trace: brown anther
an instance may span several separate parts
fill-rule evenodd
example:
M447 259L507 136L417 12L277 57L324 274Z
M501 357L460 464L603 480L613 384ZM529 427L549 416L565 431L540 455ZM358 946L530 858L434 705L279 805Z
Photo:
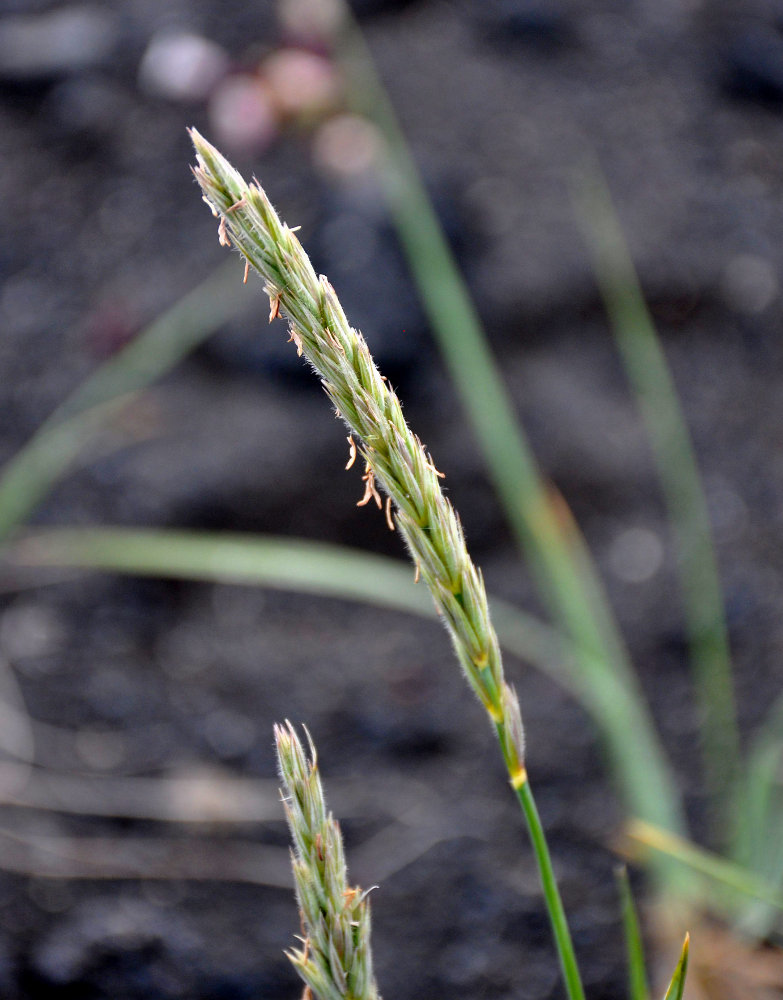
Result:
M355 443L353 440L352 436L348 435L347 440L349 443L349 447L350 451L348 463L346 464L345 469L348 470L354 465L357 455L357 451Z
M370 481L365 479L365 491L363 497L357 502L357 506L364 506L372 499L374 484Z
M414 584L418 583L420 579L420 565L416 562L415 567Z
M364 506L373 498L379 510L383 507L383 503L375 485L375 477L372 469L368 461L365 468L365 472L362 478L365 483L365 492L363 497L357 504L357 506Z
M319 861L324 861L323 841L320 833L319 832L316 836L314 844Z
M386 520L388 526L391 531L395 530L394 522L392 516L391 506L392 500L391 496L387 496L385 508L385 512Z
M344 357L346 353L344 347L340 341L332 332L328 326L324 326L324 336L330 346L335 350L340 352Z
M296 344L296 356L301 359L302 353L302 339L296 331L292 329L290 332L291 335L288 339L288 344L292 343Z
M313 995L310 987L306 986L302 996L302 1000L313 1000Z
M247 283L249 272L249 261L246 259L245 263L243 279L243 284Z
M280 311L279 307L280 303L280 296L278 292L273 298L270 294L270 303L269 324L280 315Z
M226 214L233 212L246 205L247 201L246 196L243 196L240 200L231 205L227 210L226 208Z
M341 893L345 902L343 913L351 908L358 893L357 888L350 888Z
M227 247L231 247L231 244L227 234L226 223L226 218L224 214L220 220L218 232L219 238L219 245Z

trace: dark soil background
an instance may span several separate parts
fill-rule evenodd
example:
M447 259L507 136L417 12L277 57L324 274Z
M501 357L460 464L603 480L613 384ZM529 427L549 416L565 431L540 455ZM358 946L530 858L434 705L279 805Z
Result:
M38 808L1 807L0 996L16 998L289 998L301 993L282 951L299 931L275 789L271 725L286 718L307 723L318 745L331 803L344 820L353 877L374 893L376 963L381 990L387 998L539 998L563 995L531 856L488 728L437 626L333 600L234 587L83 576L44 586L5 584L0 603L4 744L13 745L14 700L20 693L32 718L36 768L27 774L9 756L1 787L4 802L38 793ZM743 733L751 732L780 688L783 476L780 320L783 247L783 5L772 0L554 0L421 0L409 3L356 0L355 9L456 251L540 462L572 506L599 562L699 831L705 812L672 546L645 438L614 349L568 198L567 177L589 142L604 168L681 394L710 500L734 652ZM0 269L0 459L9 459L85 374L226 259L189 173L188 124L215 138L204 99L174 100L139 82L149 43L169 29L192 31L221 45L236 72L286 42L272 2L111 0L83 5L6 0L0 4ZM112 524L258 531L327 540L402 556L376 511L357 508L359 473L344 473L346 435L277 324L267 328L264 300L242 282L237 262L237 294L249 307L135 406L136 443L83 463L37 509L36 525ZM378 195L318 169L307 128L285 128L262 148L226 149L241 170L257 175L341 298L401 393L411 424L431 449L491 590L540 611L435 350ZM527 665L509 661L528 727L530 767L591 998L626 995L610 841L621 819L589 721L579 707ZM176 778L215 807L212 824L71 814L46 807L75 804L67 779ZM248 798L265 822L219 823L222 797L237 775L254 782ZM57 16L77 13L80 31Z

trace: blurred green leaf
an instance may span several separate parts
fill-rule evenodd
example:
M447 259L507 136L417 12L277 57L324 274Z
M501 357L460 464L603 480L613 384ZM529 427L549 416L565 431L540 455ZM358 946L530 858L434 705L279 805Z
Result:
M338 53L350 85L349 96L358 110L376 123L387 141L385 184L393 221L442 355L466 411L507 518L552 615L574 652L567 664L574 669L573 684L581 690L610 753L614 774L630 811L677 832L686 829L679 794L595 565L562 497L543 478L491 352L478 315L418 171L394 111L360 32L349 16Z
M427 589L414 583L413 572L408 564L390 558L323 543L299 539L170 530L149 530L116 528L48 529L27 533L0 551L0 565L7 567L63 567L99 570L134 575L256 585L333 597L380 606L435 620L438 616ZM540 621L504 601L492 599L491 608L503 645L512 653L549 671L560 681L568 679L562 668L563 645L557 633Z
M643 945L637 912L626 867L621 865L616 871L616 876L621 899L621 908L627 956L629 979L629 1000L648 1000L649 989L647 980Z
M709 789L718 797L717 817L722 823L721 839L725 842L729 817L729 796L741 760L735 708L731 662L720 581L711 534L709 514L693 448L678 395L606 184L597 166L582 176L575 192L577 212L624 367L646 427L675 538L695 686L703 720L703 755Z
M772 706L765 721L755 735L748 757L744 773L737 782L736 804L737 834L735 852L736 860L754 870L765 881L771 892L783 896L783 695ZM766 903L758 903L741 916L740 925L743 932L757 939L764 938L781 918L776 908Z
M125 347L98 368L59 406L28 442L0 471L0 542L29 518L36 506L68 469L94 436L105 427L107 417L121 407L124 398L145 388L168 372L199 344L235 314L260 299L260 290L244 290L236 260L217 270L140 333Z
M648 852L665 855L685 868L704 876L712 882L717 890L729 890L729 900L724 892L722 897L723 905L736 915L738 906L749 899L763 902L783 912L783 898L776 889L754 871L702 848L685 839L640 820L634 820L628 825L627 834L635 853L644 861ZM745 898L737 900L738 895Z

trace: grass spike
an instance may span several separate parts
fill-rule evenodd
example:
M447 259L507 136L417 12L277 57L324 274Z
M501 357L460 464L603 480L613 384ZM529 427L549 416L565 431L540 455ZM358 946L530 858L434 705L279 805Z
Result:
M488 615L483 583L468 554L461 526L440 485L440 475L424 448L401 417L398 398L377 369L362 334L349 326L335 293L325 276L317 277L309 259L291 230L282 224L258 182L248 186L218 151L194 129L189 131L198 157L193 173L212 212L219 220L219 241L234 246L262 277L275 314L281 313L289 320L291 338L320 376L327 393L358 443L367 463L367 472L394 501L396 526L435 600L468 680L494 724L512 784L528 824L569 998L583 1000L584 993L568 926L521 754L524 750L522 723L517 698L505 683L497 638ZM400 442L409 455L423 502L409 514L410 492L405 488L409 470L396 457ZM471 587L474 599L467 603L458 598Z
M368 893L349 887L341 834L337 823L327 810L318 771L315 749L308 732L309 759L293 726L287 723L274 729L280 776L286 793L283 799L287 819L294 843L293 872L305 936L302 949L293 949L286 954L317 1000L380 1000L372 971Z

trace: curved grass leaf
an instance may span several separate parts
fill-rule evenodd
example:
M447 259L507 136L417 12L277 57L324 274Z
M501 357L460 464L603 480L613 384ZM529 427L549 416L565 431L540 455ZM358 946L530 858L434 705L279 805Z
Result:
M29 532L2 550L0 565L10 568L78 568L134 575L265 586L272 588L334 597L384 607L435 620L438 614L426 588L416 585L409 565L390 558L324 543L278 537L165 530L112 528L47 529ZM497 598L490 601L503 646L509 651L554 675L560 683L569 683L569 674L562 669L563 645L557 633L536 618Z
M40 501L63 475L97 432L104 428L107 415L121 405L122 398L145 388L168 372L199 344L236 313L258 299L257 293L248 290L240 296L241 280L236 263L221 267L136 336L129 344L95 370L45 421L30 440L0 471L0 542L27 519Z
M644 860L651 851L667 857L685 869L706 877L713 885L715 901L721 903L736 915L737 909L749 900L760 901L779 911L783 911L783 896L764 879L755 872L732 861L721 857L669 832L640 820L634 820L629 825L626 832L635 855Z
M132 397L125 396L101 404L40 429L33 437L0 471L0 542L28 518L36 506L83 453L87 444L117 416Z

